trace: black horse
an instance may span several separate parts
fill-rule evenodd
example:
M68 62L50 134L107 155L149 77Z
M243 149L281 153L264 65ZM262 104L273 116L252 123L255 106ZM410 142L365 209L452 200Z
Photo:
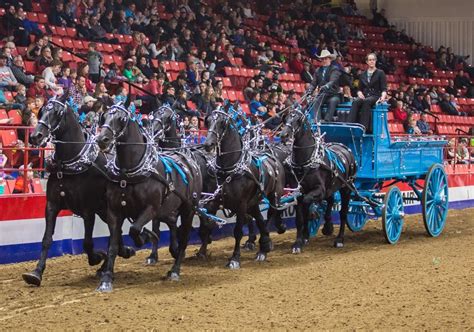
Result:
M107 180L105 176L106 159L92 140L91 136L81 126L76 116L70 106L66 104L66 96L59 99L51 99L42 110L42 115L35 130L31 135L31 140L34 145L44 146L51 136L55 141L55 151L54 156L48 164L47 169L50 173L47 184L46 198L47 200L45 212L46 226L42 242L42 247L40 259L35 270L29 273L24 273L23 278L27 283L39 286L45 269L48 251L52 243L57 217L61 210L70 210L75 214L81 216L84 221L85 234L83 246L91 266L99 264L107 256L104 252L94 251L92 236L96 213L105 221L106 211L105 190ZM126 258L133 256L135 252L132 248L120 245L119 255Z
M313 133L307 114L296 108L286 116L280 137L285 141L291 138L293 142L291 161L292 168L295 175L296 185L301 185L303 196L299 196L296 211L297 238L292 247L292 253L300 253L304 244L308 241L309 235L307 222L310 204L315 203L320 204L325 200L327 205L324 217L325 223L322 231L323 235L330 235L334 232L331 220L331 213L334 202L334 193L339 191L341 196L340 225L339 233L335 240L334 247L342 247L344 240L344 232L351 195L351 184L356 172L356 163L352 152L345 146L335 143L323 144L321 135Z
M267 226L261 214L259 204L264 197L268 198L270 205L269 215L275 212L283 192L285 179L283 165L270 155L263 153L252 157L246 149L234 117L228 111L216 110L208 118L208 133L204 147L209 151L216 147L215 171L219 184L222 184L222 202L224 207L229 209L236 214L236 223L234 230L235 244L233 254L227 266L232 269L240 268L240 243L243 235L242 226L254 217L260 233L259 244L260 248L255 260L262 261L266 259L266 254L272 249L272 245Z
M141 233L143 226L153 219L162 220L168 216L172 216L175 221L178 214L181 218L181 224L178 230L178 250L173 267L168 273L168 278L172 280L179 280L180 266L184 258L196 205L200 198L202 187L202 180L200 170L193 160L187 156L175 153L166 155L158 154L152 139L146 136L145 132L133 115L127 110L119 105L115 105L104 115L103 124L97 141L101 149L107 149L114 143L116 150L116 160L108 166L109 175L114 180L107 183L106 195L107 201L107 221L111 235L108 252L107 267L102 275L98 291L106 292L112 290L113 272L115 260L118 250L120 230L126 217L134 221L130 229L130 235L136 245L141 246L147 241L147 234Z
M182 134L178 124L179 118L175 111L170 106L162 106L149 116L150 128L151 135L154 137L156 143L164 150L176 150L182 148ZM216 178L214 173L209 169L208 164L209 156L200 149L196 147L186 147L186 151L192 154L200 168L203 179L203 192L210 193L214 193L217 188ZM213 227L215 223L211 222L207 217L200 215L200 221L199 234L202 244L197 254L198 258L203 258L207 257L207 245L212 242L211 233ZM203 206L209 214L216 214L220 203L219 196L215 200L210 200ZM147 259L147 264L154 264L158 259L157 246L153 245L151 254ZM172 227L173 223L168 220L162 220L167 224L170 229L170 238L172 243L176 237L173 233L174 229ZM153 231L159 235L159 221L153 221Z

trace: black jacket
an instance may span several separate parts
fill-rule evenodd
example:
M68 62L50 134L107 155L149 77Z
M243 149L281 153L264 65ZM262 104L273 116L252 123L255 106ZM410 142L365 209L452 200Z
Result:
M320 87L320 89L325 90L326 93L330 95L334 95L339 93L339 79L341 75L341 72L339 68L331 64L327 69L325 73L324 72L325 67L321 67L316 70L313 76L313 79L309 88L309 92L312 93L316 87Z
M362 73L359 78L360 82L359 85L359 90L363 93L365 97L375 97L380 98L383 91L387 91L387 85L385 73L381 69L377 69L372 75L370 82L368 80L368 72L367 70Z

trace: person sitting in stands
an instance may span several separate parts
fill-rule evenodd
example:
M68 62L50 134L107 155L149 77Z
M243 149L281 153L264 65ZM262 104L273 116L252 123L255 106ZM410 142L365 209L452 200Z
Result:
M429 135L433 134L433 131L427 121L428 117L428 115L427 113L423 113L422 112L421 117L417 122L417 126L420 130L422 134L429 134ZM429 110L424 110L427 111Z
M378 102L385 102L387 98L387 85L385 73L376 67L377 56L373 53L369 53L366 58L366 62L369 68L361 74L359 78L359 85L356 98L352 105L348 120L350 122L358 122L364 126L367 134L372 134L372 107Z
M14 189L12 193L14 194L21 193L27 193L34 192L33 181L34 173L30 170L26 172L26 186L25 184L24 169L24 165L19 166L19 172L20 174L16 180L15 182ZM33 164L28 164L27 168L31 168Z

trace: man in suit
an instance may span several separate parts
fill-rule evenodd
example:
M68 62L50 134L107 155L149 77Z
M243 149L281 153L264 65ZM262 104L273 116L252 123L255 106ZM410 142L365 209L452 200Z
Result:
M315 95L315 99L312 106L313 115L317 120L321 120L321 106L326 103L328 104L327 110L323 117L324 121L331 122L335 114L337 105L340 103L339 90L339 81L341 74L341 72L339 68L331 64L331 61L335 59L335 55L326 50L323 50L318 58L322 61L322 66L317 69L313 76L313 79L306 92L309 95Z
M358 122L364 126L366 130L366 134L372 134L372 107L378 102L385 102L387 99L387 86L385 73L376 67L377 58L374 53L369 53L366 58L366 62L369 68L361 74L359 78L359 88L357 92L357 98L353 101L351 110L348 118L348 122Z

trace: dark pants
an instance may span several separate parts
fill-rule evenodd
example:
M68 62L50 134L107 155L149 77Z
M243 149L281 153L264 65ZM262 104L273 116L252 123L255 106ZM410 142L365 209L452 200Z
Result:
M322 118L328 122L332 122L335 114L337 106L341 101L338 95L330 95L322 93L317 95L311 111L314 117L318 122ZM321 107L327 102L327 110L323 117L321 115Z
M100 73L89 73L89 77L92 82L96 84L100 81Z
M372 133L372 108L376 103L379 98L374 96L372 97L367 97L364 99L357 98L353 101L350 113L349 114L348 121L353 123L357 122L363 125L366 129L366 133Z

